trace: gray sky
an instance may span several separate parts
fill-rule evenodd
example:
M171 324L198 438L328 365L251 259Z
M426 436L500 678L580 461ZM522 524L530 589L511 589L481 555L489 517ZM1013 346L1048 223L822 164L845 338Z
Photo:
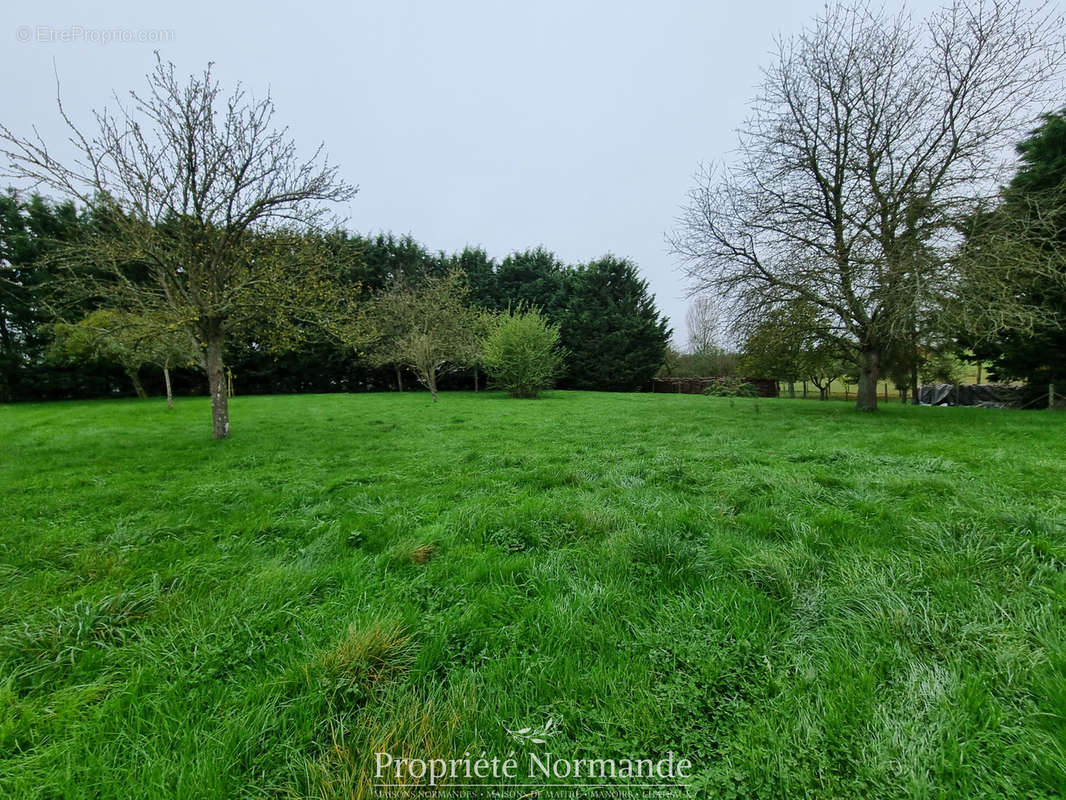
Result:
M47 141L56 142L63 132L54 105L54 59L68 111L80 122L114 92L143 87L157 48L186 75L213 61L226 91L240 79L256 94L273 93L279 122L289 125L298 145L309 152L321 140L359 194L341 213L353 231L409 233L432 250L456 251L467 244L483 246L495 258L541 244L572 264L610 252L635 260L674 326L676 339L684 341L685 285L663 243L699 163L727 158L777 34L794 33L822 9L822 0L742 2L416 2L409 0L285 5L201 0L157 6L139 0L110 2L11 4L0 10L5 123L21 133L36 124Z

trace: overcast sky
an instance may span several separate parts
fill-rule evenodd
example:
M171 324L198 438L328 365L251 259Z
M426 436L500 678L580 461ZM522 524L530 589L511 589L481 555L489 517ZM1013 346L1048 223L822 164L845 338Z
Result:
M634 260L683 342L686 287L664 242L699 163L728 157L776 35L796 33L823 8L821 0L738 2L413 2L401 0L275 4L193 0L159 6L138 0L106 2L8 4L0 12L5 93L4 121L18 132L37 126L47 141L62 135L55 107L54 62L69 113L80 122L113 93L142 87L157 49L187 75L213 61L226 90L238 79L259 95L271 91L281 121L306 152L322 141L345 177L361 189L342 213L352 231L409 233L432 250L456 251L468 244L481 246L499 260L512 251L542 245L573 264L610 252ZM909 6L920 14L934 4L927 1Z

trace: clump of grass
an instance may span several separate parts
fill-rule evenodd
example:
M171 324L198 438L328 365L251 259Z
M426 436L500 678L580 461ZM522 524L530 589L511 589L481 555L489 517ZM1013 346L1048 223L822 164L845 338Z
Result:
M409 553L410 561L415 564L425 564L434 558L439 548L436 544L429 543L415 546Z
M709 567L707 555L699 545L683 538L673 531L630 529L608 541L606 549L615 553L616 562L633 578L646 580L657 586L673 586L699 582L707 575Z
M404 686L385 696L373 707L364 708L357 717L348 722L341 720L331 722L329 729L329 745L321 756L307 764L306 778L309 795L327 800L361 800L386 796L375 784L389 783L388 797L419 797L418 788L427 784L428 778L417 780L405 771L377 776L376 753L387 753L395 759L449 759L461 754L462 741L457 740L473 699L473 692L465 687L449 690L412 691ZM443 779L435 785L445 792L451 781Z
M400 622L385 620L375 620L363 626L353 623L335 645L321 652L307 673L313 688L325 693L332 704L345 698L358 704L381 682L402 674L410 668L415 656L413 639Z
M35 683L68 669L91 647L122 646L136 635L136 624L150 614L155 604L154 595L123 592L93 601L77 601L71 607L53 609L7 630L0 637L0 660L11 666L20 680Z
M397 567L406 567L412 565L426 565L436 557L440 549L439 545L433 542L427 542L418 538L417 534L413 536L403 536L399 537L385 548L390 564Z

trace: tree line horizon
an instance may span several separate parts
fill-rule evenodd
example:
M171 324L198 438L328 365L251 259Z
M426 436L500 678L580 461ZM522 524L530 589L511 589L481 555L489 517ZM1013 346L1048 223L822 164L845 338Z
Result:
M568 264L543 246L514 251L498 261L481 246L466 246L460 252L431 251L409 234L383 232L367 235L338 228L324 234L307 234L327 255L317 267L338 288L366 301L397 286L412 288L457 272L463 277L465 299L473 309L492 313L535 309L560 329L560 343L568 357L555 382L562 388L620 391L645 389L662 364L671 331L634 262L610 254L580 264ZM163 358L136 355L126 364L118 351L81 344L74 322L102 313L93 301L62 307L62 294L51 281L57 264L48 255L95 225L90 211L79 211L71 201L53 202L33 192L27 196L10 187L0 198L0 236L5 258L18 273L21 292L7 291L0 303L0 402L147 395L141 369L152 371L156 389L162 389ZM315 332L313 325L282 347L268 346L260 320L228 343L227 380L236 392L251 394L410 390L414 379L405 368L334 337ZM168 364L178 395L204 394L193 356L171 355ZM476 388L483 385L484 368L472 363L441 376L441 388ZM611 329L626 329L626 337L599 335Z
M864 4L832 3L798 35L778 40L732 161L701 170L668 242L695 294L713 298L730 330L744 339L748 360L780 372L856 374L858 410L877 410L877 382L883 374L916 391L922 350L1027 351L1039 361L1045 343L1062 328L1066 191L1061 162L1039 162L1034 119L1051 125L1066 57L1062 21L1047 4L1030 9L1017 0L950 1L921 20ZM113 308L164 339L171 331L192 342L191 357L207 377L215 438L229 436L228 401L234 365L295 352L319 357L293 364L293 380L308 386L337 353L313 349L324 341L376 364L407 363L436 398L437 371L479 364L468 335L451 329L466 303L490 311L537 308L568 356L560 381L571 388L637 389L659 370L671 334L633 263L611 256L570 267L542 248L510 256L498 265L476 248L436 258L411 240L366 240L329 227L328 208L354 197L359 188L345 180L321 147L303 159L284 128L274 128L272 99L255 99L239 84L224 97L210 66L184 82L159 54L145 90L94 115L92 129L77 125L57 103L79 157L59 162L39 135L23 136L0 124L8 177L59 196L68 206L9 196L3 217L16 227L37 213L50 235L28 244L5 255L4 301L29 317L60 308L90 313ZM14 395L28 361L11 344L30 345L41 327L4 321L0 332L8 373L1 391ZM383 295L410 330L367 312L368 298ZM1002 153L1019 144L1025 167L1011 185ZM168 366L173 352L157 346L150 359ZM60 288L44 303L32 290L44 284ZM443 339L427 326L437 319Z

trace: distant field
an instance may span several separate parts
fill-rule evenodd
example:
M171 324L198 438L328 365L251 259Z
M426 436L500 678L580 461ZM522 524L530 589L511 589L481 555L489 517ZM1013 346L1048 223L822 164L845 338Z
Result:
M886 405L877 415L860 415L844 404L557 392L532 402L491 394L445 394L435 407L424 394L239 397L232 402L233 440L211 441L206 399L181 399L171 414L160 400L0 406L0 796L7 798L369 797L375 752L421 758L550 751L560 758L658 758L670 751L694 763L683 797L1052 797L1066 790L1066 414ZM506 730L542 729L552 720L545 744L515 741Z
M964 362L959 379L960 384L990 383L987 365L978 365ZM855 401L857 388L855 384L847 385L841 380L831 382L829 387L830 399ZM878 397L881 402L896 403L901 403L900 395L892 382L884 380L878 382L877 387ZM817 399L819 395L818 389L808 381L807 386L807 399ZM802 397L803 381L796 382L796 389L797 397ZM782 382L781 386L782 396L787 396L787 384Z

